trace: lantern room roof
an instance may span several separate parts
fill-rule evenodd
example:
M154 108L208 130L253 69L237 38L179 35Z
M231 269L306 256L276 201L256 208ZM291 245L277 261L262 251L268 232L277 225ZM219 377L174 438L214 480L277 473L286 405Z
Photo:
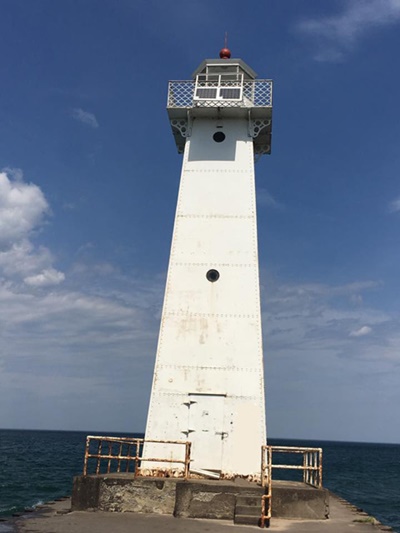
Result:
M192 77L195 80L196 76L204 71L208 65L217 66L221 65L223 67L229 65L238 65L243 71L246 75L245 78L251 79L255 79L257 77L257 73L242 60L238 58L234 58L230 59L207 59L202 62L197 69L193 72Z

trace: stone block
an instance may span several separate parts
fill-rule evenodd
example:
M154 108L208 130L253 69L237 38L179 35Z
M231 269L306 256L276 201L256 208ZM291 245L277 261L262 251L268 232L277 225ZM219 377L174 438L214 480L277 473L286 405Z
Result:
M156 478L148 479L138 477L130 480L125 480L111 476L104 478L101 484L99 494L99 510L115 512L129 512L142 513L165 514L173 515L175 503L176 480Z
M291 482L284 482L274 481L272 487L272 517L286 518L291 519L313 519L321 520L329 517L329 494L327 490L314 488L303 483Z
M98 508L101 479L99 476L76 476L73 480L73 485L71 501L71 510L73 511L90 510Z

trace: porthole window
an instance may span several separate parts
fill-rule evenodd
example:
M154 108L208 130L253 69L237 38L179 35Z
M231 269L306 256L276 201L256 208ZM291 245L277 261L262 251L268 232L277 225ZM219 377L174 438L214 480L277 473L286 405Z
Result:
M206 274L206 276L207 280L211 282L215 282L219 279L220 275L218 271L214 269L210 269Z
M220 143L224 141L226 137L224 133L221 131L217 131L219 132L214 133L213 138L214 141L218 143Z

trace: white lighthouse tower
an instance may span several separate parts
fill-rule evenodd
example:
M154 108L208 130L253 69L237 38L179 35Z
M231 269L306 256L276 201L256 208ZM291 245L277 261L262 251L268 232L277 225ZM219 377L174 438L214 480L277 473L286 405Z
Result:
M192 80L169 82L168 112L178 151L183 154L182 170L151 396L145 438L158 441L188 440L192 442L191 470L217 472L227 475L247 475L260 473L260 446L266 443L266 432L258 257L254 163L256 156L270 153L272 104L272 81L257 79L255 72L240 59L231 59L230 51L225 48L220 52L220 59L205 60L194 72ZM182 459L182 450L172 444L146 443L144 457Z

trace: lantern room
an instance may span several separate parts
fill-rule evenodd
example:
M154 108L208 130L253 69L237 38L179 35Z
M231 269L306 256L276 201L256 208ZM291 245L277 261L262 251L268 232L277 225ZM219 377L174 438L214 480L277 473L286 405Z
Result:
M244 118L248 120L249 130L249 136L253 138L255 155L269 154L271 150L272 108L272 80L264 79L256 79L256 73L241 59L221 58L223 59L208 59L202 62L192 75L192 80L169 81L167 108L175 140L179 153L183 153L186 138L190 136L192 121L198 118L216 118L220 119L239 118Z

